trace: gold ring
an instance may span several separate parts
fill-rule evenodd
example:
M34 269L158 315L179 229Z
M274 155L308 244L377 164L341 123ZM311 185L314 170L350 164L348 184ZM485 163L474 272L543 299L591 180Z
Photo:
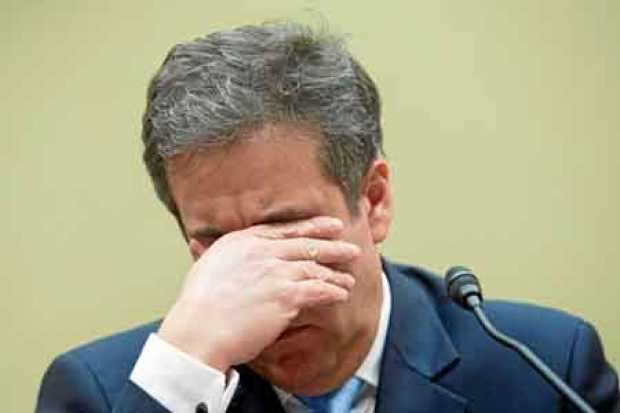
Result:
M311 260L315 260L315 262L318 258L319 252L317 247L314 243L308 242L307 242L305 246L307 254Z

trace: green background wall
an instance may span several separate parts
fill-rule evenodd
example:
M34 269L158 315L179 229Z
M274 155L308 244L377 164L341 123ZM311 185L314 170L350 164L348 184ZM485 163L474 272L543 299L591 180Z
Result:
M288 16L319 25L324 17L334 31L350 34L350 47L377 80L384 98L386 148L392 167L398 213L390 239L382 249L391 257L432 267L440 272L455 262L471 265L483 279L487 297L508 298L559 307L582 316L598 326L611 361L620 367L620 279L618 259L620 240L620 161L620 2L611 0L553 1L288 1L130 1L0 1L0 93L1 281L0 393L4 412L31 412L41 374L54 355L81 342L163 316L171 304L190 261L174 223L156 201L140 160L140 119L147 82L171 45L217 29Z

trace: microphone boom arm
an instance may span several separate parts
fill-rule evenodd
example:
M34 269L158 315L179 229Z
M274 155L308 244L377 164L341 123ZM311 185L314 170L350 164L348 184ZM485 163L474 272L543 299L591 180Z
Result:
M551 385L561 394L568 398L570 402L580 409L580 411L588 413L597 413L588 404L543 362L524 344L497 330L487 317L482 308L480 298L475 295L470 295L465 299L483 328L493 339L501 344L514 350L529 364Z

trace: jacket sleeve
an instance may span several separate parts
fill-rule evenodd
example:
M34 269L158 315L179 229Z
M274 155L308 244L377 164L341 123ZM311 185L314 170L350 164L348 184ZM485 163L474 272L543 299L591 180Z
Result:
M88 364L72 353L65 353L54 360L44 375L39 392L35 413L107 413L111 411L115 413L167 413L168 411L138 387L129 382L125 387L120 396L113 407L97 376Z
M620 413L620 399L618 383L618 377L612 366L606 361L600 339L596 331L590 324L583 322L577 327L568 374L568 384L579 394L599 413ZM574 413L578 411L571 405L567 405L566 412Z

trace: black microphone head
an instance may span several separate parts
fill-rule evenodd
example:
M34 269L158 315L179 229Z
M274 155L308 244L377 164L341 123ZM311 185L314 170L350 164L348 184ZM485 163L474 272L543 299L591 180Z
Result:
M482 294L480 285L478 279L469 268L462 266L454 266L447 271L444 279L449 297L460 306L467 309L471 309L471 305L468 301L468 298L475 295L480 303L482 300Z

